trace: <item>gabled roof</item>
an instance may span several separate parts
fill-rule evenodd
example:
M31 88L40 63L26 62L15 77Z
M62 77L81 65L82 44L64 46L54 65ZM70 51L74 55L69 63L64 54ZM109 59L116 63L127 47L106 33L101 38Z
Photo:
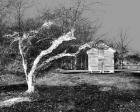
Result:
M97 48L102 49L108 49L109 47L106 43L101 40L99 41L95 44L96 49Z
M87 43L91 47L87 48L84 51L90 50L90 49L95 48L95 49L104 49L104 50L111 49L114 53L116 50L114 49L113 48L106 44L106 42L103 41L103 40L99 40L98 42L95 43L95 41L91 41ZM74 42L74 44L72 44L73 42L72 43L69 43L67 45L69 44L71 47L68 47L71 48L72 51L74 50L75 51L81 46L81 44L75 44L76 42ZM71 45L70 44L71 44Z
M105 42L103 40L99 40L99 41L95 43L95 42L92 41L88 43L91 47L92 48L105 49L109 49L109 48L113 50L115 53L116 50L111 47Z

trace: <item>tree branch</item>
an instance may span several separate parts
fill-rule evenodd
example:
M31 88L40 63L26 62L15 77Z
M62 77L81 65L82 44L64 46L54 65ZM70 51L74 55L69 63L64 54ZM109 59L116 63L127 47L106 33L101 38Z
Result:
M58 46L62 44L62 42L67 41L69 41L77 38L74 37L74 29L72 29L70 33L69 31L68 33L64 35L59 37L58 39L53 41L51 46L47 49L42 51L41 52L34 61L31 69L28 75L30 76L31 74L32 76L35 71L37 67L39 62L43 56L47 55L52 52L54 51L52 50L55 50Z
M75 53L71 53L73 54L67 53L61 53L57 55L52 57L51 57L44 62L40 65L37 67L37 70L42 68L42 67L48 63L52 62L51 61L59 59L63 57L73 57L77 54Z
M37 70L42 68L42 67L48 63L50 63L52 61L59 59L63 57L74 57L78 54L79 54L81 50L83 50L87 48L91 48L91 46L90 45L86 43L86 44L83 45L79 47L78 51L75 53L66 53L66 51L64 51L64 52L52 57L51 57L44 62L40 65L37 67Z
M65 41L69 41L77 38L74 37L74 31L76 30L72 29L70 33L69 31L68 33L64 35L59 37L58 39L53 41L51 46L46 50L44 50L40 53L42 53L42 55L46 55L50 53L60 45Z

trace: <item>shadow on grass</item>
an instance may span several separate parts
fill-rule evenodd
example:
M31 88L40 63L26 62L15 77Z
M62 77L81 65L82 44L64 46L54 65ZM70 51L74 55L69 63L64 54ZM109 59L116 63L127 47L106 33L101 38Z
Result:
M86 84L82 84L82 85L72 87L64 86L36 86L36 94L33 95L33 101L31 102L25 102L19 103L10 107L5 107L0 110L2 112L44 112L42 111L47 112L119 112L121 107L122 106L128 104L133 101L135 109L139 109L137 105L140 103L140 98L138 94L132 94L128 91L118 91L114 88L113 88L109 91L99 91L99 86L90 85ZM27 89L26 85L19 86L21 87L16 86L11 89L10 87L6 90L9 91L13 91L13 90L17 91L22 90L22 91ZM140 91L136 91L133 93L139 93ZM1 91L5 91L4 89Z
M19 84L17 85L10 85L4 86L0 86L0 93L5 92L18 91L23 91L27 90L27 85L25 84Z

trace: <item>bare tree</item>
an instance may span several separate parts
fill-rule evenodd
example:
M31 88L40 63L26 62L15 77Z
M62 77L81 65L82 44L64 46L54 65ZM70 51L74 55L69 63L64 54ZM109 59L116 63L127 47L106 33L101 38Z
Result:
M86 48L87 47L91 47L87 44L85 44L79 47L79 50L75 53L67 53L67 51L66 50L60 53L59 53L56 55L49 57L45 60L41 61L44 57L49 55L50 54L62 44L62 43L67 42L71 40L77 39L74 36L74 31L76 30L72 29L71 30L71 31L67 33L52 41L52 42L51 46L47 49L40 51L39 55L37 55L37 56L34 60L31 67L30 66L30 70L27 69L29 69L28 66L27 59L25 55L26 55L25 49L27 49L28 45L25 45L24 42L26 40L30 41L30 40L35 37L34 36L30 36L29 33L24 34L23 37L20 37L18 33L16 33L12 35L6 35L9 36L12 38L14 38L13 42L10 44L12 44L17 41L18 41L18 49L19 49L22 60L22 63L24 71L25 74L28 87L28 88L27 92L29 93L34 92L34 84L35 72L39 69L51 62L60 58L68 56L69 57L75 57L81 50ZM49 29L52 24L51 22L48 22L44 24L42 28L44 28L44 27ZM35 32L33 33L35 34L39 32L37 31Z
M125 57L129 51L129 47L130 41L129 42L128 37L126 31L121 31L119 36L119 40L115 43L115 47L118 53L116 54L118 54L117 57L121 67L122 70L123 67L123 62Z
M21 35L23 28L22 30L22 25L25 11L32 6L32 4L31 0L27 1L28 0L11 0L12 2L13 10L15 14L16 23L18 27L18 31L20 35Z

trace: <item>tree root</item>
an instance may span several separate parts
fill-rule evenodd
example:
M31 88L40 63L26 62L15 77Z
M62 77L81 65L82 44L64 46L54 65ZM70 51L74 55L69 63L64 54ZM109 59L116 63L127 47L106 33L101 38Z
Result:
M9 107L17 103L24 102L30 102L32 100L28 97L14 97L16 98L12 98L4 101L0 101L0 107Z

